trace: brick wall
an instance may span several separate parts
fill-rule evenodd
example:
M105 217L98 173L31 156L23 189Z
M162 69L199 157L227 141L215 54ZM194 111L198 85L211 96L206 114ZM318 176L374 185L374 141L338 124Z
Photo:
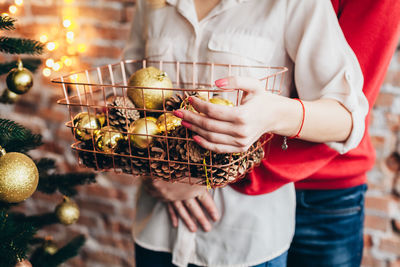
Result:
M377 161L375 167L369 174L369 189L366 202L366 218L364 266L378 267L383 266L400 266L400 134L400 53L394 56L384 85L373 113L370 131L372 135L377 154ZM128 176L119 175L111 178L104 174L99 174L97 183L89 186L81 187L79 195L76 199L81 211L81 217L77 223L67 227L61 226L46 227L40 234L53 236L55 241L60 245L79 233L85 234L88 240L80 255L69 262L64 266L134 266L133 247L130 235L131 220L134 215L133 204L136 187L134 180ZM66 9L72 7L75 15L74 20L78 26L76 32L76 40L87 45L87 51L81 54L73 68L80 69L117 62L127 36L135 0L87 0L83 1L73 0L25 0L23 7L17 10L18 28L16 33L22 36L38 39L42 33L56 32L61 26L61 17ZM62 98L60 87L51 84L39 71L36 75L34 88L13 106L0 105L0 116L12 119L43 135L45 145L31 154L35 157L51 157L56 159L62 171L76 171L76 160L68 145L72 142L70 131L63 124L68 118L65 106L56 105L56 100ZM61 195L49 196L36 192L33 197L25 202L20 208L30 214L45 212L53 209L62 199ZM12 2L0 0L0 12L6 11ZM1 56L0 60L6 60L8 56ZM1 81L2 85L5 77Z

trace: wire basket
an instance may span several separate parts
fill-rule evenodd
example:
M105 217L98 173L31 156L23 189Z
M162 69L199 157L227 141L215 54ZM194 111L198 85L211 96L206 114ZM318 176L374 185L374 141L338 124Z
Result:
M243 92L239 89L229 90L218 89L214 85L214 80L234 75L260 77L267 91L279 94L281 89L287 69L283 67L269 67L190 62L179 62L136 60L128 60L115 64L107 65L64 76L51 81L60 85L64 94L65 98L58 101L58 104L66 105L69 111L70 119L66 124L72 131L75 141L70 147L77 152L79 164L100 171L113 171L117 173L128 173L134 176L144 176L174 182L208 185L214 188L224 186L242 178L262 161L268 151L266 146L273 136L270 132L265 134L245 152L241 153L220 154L200 148L193 140L191 131L181 126L169 131L153 134L149 132L147 124L151 117L158 118L164 114L170 113L177 108L191 108L186 100L189 95L199 96L208 101L216 97L227 100L235 106L240 106ZM162 98L162 108L138 108L129 104L128 90L136 87L128 86L128 81L131 74L138 70L149 66L153 66L167 73L173 84L172 88L146 88L140 87L141 90L159 90ZM73 121L76 116L81 113L85 113L90 117L103 116L102 127L118 125L120 127L106 128L109 133L121 134L124 138L118 145L118 149L110 151L102 151L96 146L97 130L78 128ZM131 133L128 126L133 123L128 114L137 114L146 121L146 133ZM133 145L131 140L137 136L146 139L150 145L140 149ZM87 140L77 139L77 130L88 130L90 134ZM164 97L172 92L172 98ZM171 107L171 101L179 106ZM168 127L166 119L164 129ZM161 120L160 128L165 123Z

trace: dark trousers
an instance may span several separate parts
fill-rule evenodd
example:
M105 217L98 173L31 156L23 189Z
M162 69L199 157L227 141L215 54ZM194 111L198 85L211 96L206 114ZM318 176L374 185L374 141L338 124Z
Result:
M295 235L288 253L288 267L359 267L361 263L363 246L364 199L367 185L361 185L352 188L336 190L297 190L296 195L297 204L296 213L296 226Z
M172 262L172 254L170 253L154 251L146 249L136 244L135 245L135 249L136 267L176 267ZM287 252L286 252L281 255L267 262L258 265L253 267L282 267L286 266ZM197 265L189 264L188 267L198 267ZM245 251L242 252L245 253Z

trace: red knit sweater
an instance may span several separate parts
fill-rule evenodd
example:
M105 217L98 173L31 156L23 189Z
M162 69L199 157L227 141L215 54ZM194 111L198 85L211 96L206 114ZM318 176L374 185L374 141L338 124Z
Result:
M268 159L264 159L261 164L244 179L231 187L245 194L254 195L267 193L275 190L287 183L294 181L297 189L337 189L351 187L366 183L366 172L373 167L375 159L375 153L367 130L359 146L345 154L341 155L324 144L312 143L300 140L288 140L289 148L285 151L281 150L282 136L275 136L270 144L270 151ZM400 0L332 0L332 4L338 16L340 25L349 44L357 56L364 75L364 86L363 91L367 98L371 109L376 100L386 72L400 36ZM369 113L365 122L368 126Z

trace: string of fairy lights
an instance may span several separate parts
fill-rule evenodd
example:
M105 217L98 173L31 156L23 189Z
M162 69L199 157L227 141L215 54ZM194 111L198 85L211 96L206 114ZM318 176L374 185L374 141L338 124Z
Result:
M52 75L62 71L68 71L78 64L79 56L87 51L87 44L78 41L77 35L79 28L76 23L75 18L77 14L75 3L76 0L63 0L63 6L61 10L61 19L60 24L56 31L43 33L37 35L37 39L44 44L47 51L44 55L44 66L42 70L43 76L48 77L52 76ZM14 17L18 16L19 10L23 8L24 0L14 0L13 4L9 4L8 11L1 14L3 16L9 16Z

